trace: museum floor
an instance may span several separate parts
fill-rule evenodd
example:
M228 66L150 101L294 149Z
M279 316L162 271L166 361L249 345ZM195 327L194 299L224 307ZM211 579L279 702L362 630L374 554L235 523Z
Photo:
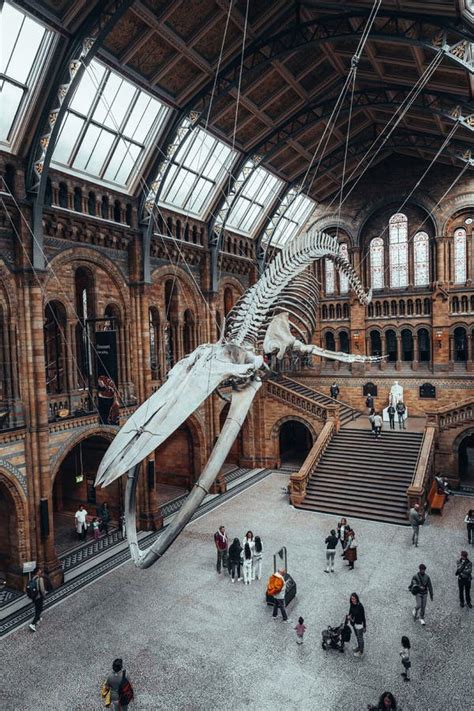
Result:
M25 626L1 642L3 696L1 706L8 711L25 711L29 709L81 711L101 708L99 689L114 657L122 656L137 694L131 709L151 710L298 709L324 711L362 711L385 690L393 691L403 711L461 711L468 708L472 699L472 610L459 608L454 570L459 551L467 546L463 518L473 499L456 497L447 504L443 517L433 516L420 532L420 548L410 547L410 528L353 520L359 539L359 559L353 572L349 572L338 555L335 575L324 575L324 537L336 522L332 517L291 509L279 490L286 479L277 472L190 525L166 556L149 571L137 571L130 562L46 612L35 636ZM223 522L232 536L242 537L248 528L261 535L265 546L264 580L271 571L272 553L285 544L288 548L289 570L298 584L297 599L288 607L293 624L273 623L263 600L265 580L245 587L215 573L212 534ZM364 659L320 649L321 629L343 620L351 591L358 591L365 606L368 626ZM435 603L428 603L425 629L411 618L413 599L406 587L421 561L425 562L434 585ZM412 643L412 682L402 684L399 651L401 634L409 635ZM299 615L304 616L308 630L304 645L296 646L293 625Z

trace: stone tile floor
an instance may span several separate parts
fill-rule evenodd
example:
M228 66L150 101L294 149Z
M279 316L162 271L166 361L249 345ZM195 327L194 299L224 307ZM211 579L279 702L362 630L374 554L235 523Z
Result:
M337 556L335 575L325 575L324 537L336 523L333 517L291 509L280 492L282 474L274 474L190 525L163 559L148 571L138 571L129 562L46 613L34 637L26 626L1 642L1 708L12 711L32 709L78 711L100 709L99 687L114 657L122 656L135 687L136 699L131 709L179 711L295 709L325 711L362 711L387 688L395 694L403 711L460 711L472 708L473 611L459 608L454 570L459 551L467 545L463 517L474 500L457 497L449 501L443 517L432 517L420 533L420 548L410 547L410 528L354 520L359 540L359 560L351 573ZM242 536L249 527L262 536L265 549L263 580L244 587L215 572L212 534L222 522L232 535ZM283 545L288 546L289 570L298 584L297 598L288 609L293 622L302 614L309 629L304 644L297 647L292 626L273 622L263 601L265 581L272 569L272 553ZM367 614L366 655L361 659L321 649L321 630L344 619L351 591L359 592ZM412 620L413 598L405 588L422 560L433 580L435 600L428 605L425 629ZM399 653L401 634L409 635L412 643L412 682L402 683Z

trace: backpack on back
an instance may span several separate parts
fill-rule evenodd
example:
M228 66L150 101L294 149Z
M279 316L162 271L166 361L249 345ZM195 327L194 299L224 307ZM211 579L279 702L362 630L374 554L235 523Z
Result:
M39 594L38 579L33 577L28 582L26 586L26 593L29 598L34 601L38 596Z
M267 595L272 596L272 597L279 593L282 590L284 582L282 578L276 574L272 574L269 579L267 587Z
M125 674L125 670L123 670L122 677L118 692L121 706L125 706L129 704L134 698L134 693L132 685L128 679Z

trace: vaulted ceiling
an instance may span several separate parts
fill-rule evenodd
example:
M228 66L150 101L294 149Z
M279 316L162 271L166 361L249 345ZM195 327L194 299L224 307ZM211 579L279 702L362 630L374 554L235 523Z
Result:
M306 192L319 201L332 195L340 186L347 143L346 176L350 174L398 109L410 99L409 93L436 56L439 64L374 158L374 163L395 152L429 160L439 151L456 118L463 117L438 159L453 165L472 143L474 124L474 72L473 33L468 16L462 15L465 0L383 0L358 64L353 90L351 85L334 123L322 139L374 2L370 0L300 0L236 0L229 4L228 0L136 0L106 39L98 56L179 110L201 112L201 124L245 153L263 155L263 164L278 176L294 184L306 177ZM74 33L88 14L94 11L99 3L88 0L32 0L19 3L54 23L64 33Z

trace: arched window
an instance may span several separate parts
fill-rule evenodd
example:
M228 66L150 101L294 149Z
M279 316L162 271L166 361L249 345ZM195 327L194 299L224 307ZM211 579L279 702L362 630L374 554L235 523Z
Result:
M390 272L390 284L391 288L395 288L406 287L408 283L408 253L407 236L408 226L407 217L402 213L396 213L389 219L389 250Z
M326 332L325 337L325 348L328 350L335 351L335 341L334 334L331 332Z
M58 196L58 200L59 206L63 208L67 208L68 206L68 189L66 183L60 181L59 185Z
M230 287L226 287L224 291L224 314L226 318L233 307L234 302L232 290Z
M466 329L462 327L457 327L454 331L454 360L457 362L463 362L467 361L467 338Z
M344 305L343 303L343 318L345 319L349 319L349 305L345 303Z
M335 270L333 261L326 258L325 263L325 294L333 294L335 291Z
M323 320L327 320L328 316L328 310L326 305L324 304L323 303L322 310L322 318Z
M380 332L374 330L370 332L371 355L378 356L382 355L382 350L381 337Z
M419 232L413 237L414 260L414 286L425 286L429 284L429 238L427 232Z
M45 361L46 373L46 384L48 393L60 393L64 391L66 387L65 370L65 359L64 344L66 325L66 315L63 305L57 302L51 302L46 305L45 311L44 334Z
M349 353L349 337L347 332L345 331L341 331L339 335L340 349L341 351L345 353Z
M390 329L386 331L385 335L386 341L386 351L388 355L388 362L397 362L397 340L395 331Z
M342 308L340 303L336 304L336 319L341 319L342 317Z
M89 323L89 319L94 317L93 290L93 278L91 273L87 268L79 267L75 273L75 284L76 310L78 317L78 322L76 328L77 363L80 381L80 386L90 385L93 380L93 370L92 345L90 340Z
M150 358L151 377L155 380L160 377L159 368L159 315L158 310L154 307L149 308L149 336Z
M109 199L107 195L103 195L101 201L101 216L104 220L109 218Z
M401 335L402 359L404 361L412 361L414 353L413 338L412 332L407 329L403 329Z
M383 316L389 316L390 314L390 310L389 303L388 301L384 301L383 304Z
M370 245L370 274L371 276L370 281L372 289L380 289L384 288L384 243L382 237L378 237L371 240Z
M165 350L166 368L168 372L179 358L178 348L176 341L176 325L178 318L177 289L175 280L167 280L165 284L165 308L166 318L164 334L165 338L164 346Z
M329 318L330 320L334 320L335 316L335 309L333 304L330 304L329 307Z
M465 282L467 278L466 241L466 232L464 228L459 228L454 233L454 283L458 284Z
M340 294L344 294L348 293L349 289L349 281L347 276L340 270L339 273L339 280ZM342 257L347 261L349 261L349 257L348 248L346 243L341 243L339 247L339 252Z
M82 192L81 188L77 187L74 188L73 204L74 210L77 212L82 212Z
M380 317L382 314L381 306L381 302L377 301L376 303L375 301L375 313L376 317Z
M184 330L183 334L184 356L190 353L195 349L194 336L194 324L195 322L193 313L188 309L184 312Z
M96 198L94 191L90 191L88 195L87 206L89 215L94 216L96 215L96 207L97 209Z
M427 329L421 328L418 332L418 339L419 361L422 362L430 362L430 354L431 350L430 345L430 335Z

